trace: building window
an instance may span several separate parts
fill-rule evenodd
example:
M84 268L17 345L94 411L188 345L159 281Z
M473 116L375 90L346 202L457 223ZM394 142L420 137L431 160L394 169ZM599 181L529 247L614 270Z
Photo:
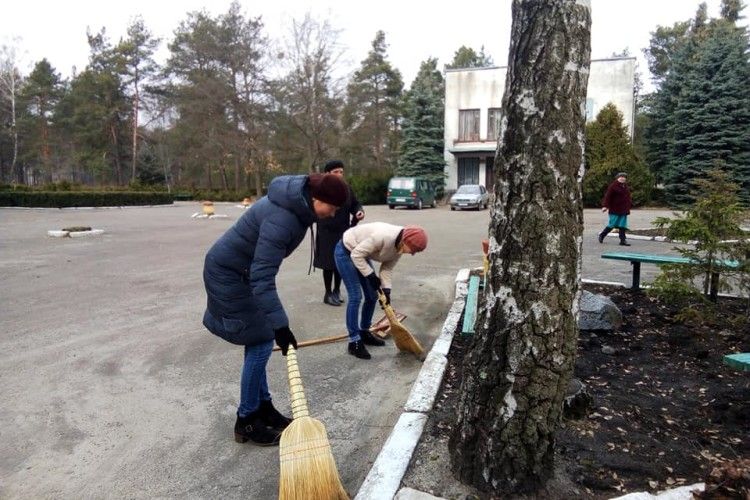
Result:
M479 158L459 158L458 160L457 183L459 187L465 184L479 184Z
M501 108L490 108L488 111L488 119L487 136L487 140L492 141L498 140L498 135L500 131Z
M479 141L480 109L473 109L471 110L459 110L459 141Z

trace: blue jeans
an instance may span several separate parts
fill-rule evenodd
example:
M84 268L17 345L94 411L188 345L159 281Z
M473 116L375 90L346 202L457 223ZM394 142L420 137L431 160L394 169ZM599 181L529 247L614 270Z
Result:
M237 414L241 417L245 417L259 408L260 400L271 400L271 396L267 385L266 366L273 349L273 340L258 344L245 346L244 364L241 376L241 388L240 403Z
M359 273L352 260L350 254L341 241L335 246L334 257L337 268L347 291L348 300L346 306L346 324L350 342L360 341L360 330L369 330L377 301L377 294L366 279ZM360 317L358 319L360 303L364 295L364 302Z

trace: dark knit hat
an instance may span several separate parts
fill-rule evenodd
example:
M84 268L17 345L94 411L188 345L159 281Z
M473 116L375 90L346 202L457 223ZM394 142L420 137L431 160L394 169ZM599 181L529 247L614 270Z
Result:
M340 176L332 174L311 174L308 176L309 180L310 192L311 196L319 200L341 208L346 202L348 197L348 187L346 183Z
M341 160L333 159L328 161L327 161L324 168L324 172L328 173L335 169L340 168L344 169L344 164Z
M426 249L428 240L427 235L423 228L416 226L407 226L403 229L401 241L407 245L414 252L420 252Z

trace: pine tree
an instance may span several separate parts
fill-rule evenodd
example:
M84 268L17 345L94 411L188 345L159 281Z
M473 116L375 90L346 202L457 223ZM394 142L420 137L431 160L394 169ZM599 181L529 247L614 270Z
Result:
M432 180L441 192L444 184L444 170L445 162L443 154L444 144L444 81L441 73L437 69L437 59L431 58L421 63L420 69L405 98L404 115L402 128L403 138L401 145L401 152L396 173L403 176L419 176Z
M43 180L50 183L53 179L52 139L52 121L55 108L61 96L62 82L59 75L45 58L35 64L35 66L22 87L20 100L24 109L20 126L24 138L22 156L24 162L41 171Z
M355 171L375 170L379 172L391 171L395 168L399 146L399 122L401 115L400 105L402 96L403 84L400 72L392 67L386 58L386 48L384 31L378 31L372 43L372 48L347 87L347 103L344 110L342 122L347 136L347 141L344 146L344 161Z
M142 18L136 17L127 28L128 37L119 43L115 50L120 59L121 68L120 69L124 84L131 89L129 97L132 101L131 130L131 167L130 178L131 182L135 181L137 172L139 124L139 115L143 106L144 96L144 84L154 77L157 71L157 66L152 56L161 41L153 36L147 28Z
M465 46L461 46L454 54L452 62L446 65L446 69L469 68L473 68L490 67L494 65L492 57L485 53L485 49L483 45L478 53L472 48Z

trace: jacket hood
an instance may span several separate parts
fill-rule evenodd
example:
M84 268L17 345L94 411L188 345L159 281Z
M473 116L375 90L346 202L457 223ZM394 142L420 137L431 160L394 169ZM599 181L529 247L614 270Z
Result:
M315 221L315 215L310 202L307 182L309 178L305 175L287 175L274 178L269 185L267 197L271 202L284 208L290 211L296 215L304 225L309 226Z

